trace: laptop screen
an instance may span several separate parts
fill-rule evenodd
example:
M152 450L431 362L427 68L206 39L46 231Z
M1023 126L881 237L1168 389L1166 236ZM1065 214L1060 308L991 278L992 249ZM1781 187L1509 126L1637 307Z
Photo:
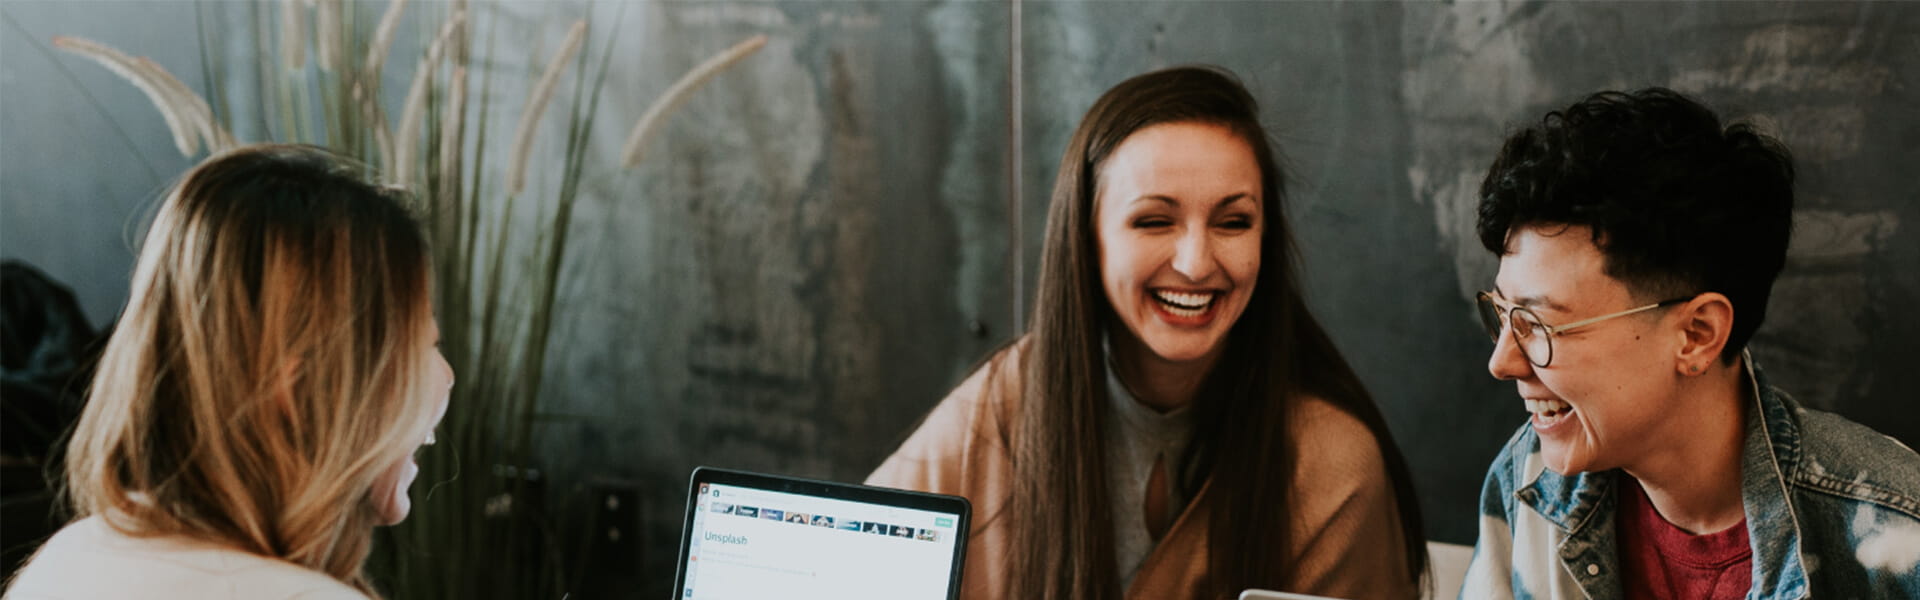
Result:
M737 477L712 477L714 470L696 471L682 547L681 599L847 598L948 599L956 595L967 509L964 501L942 502L926 500L951 498L888 490L721 471Z

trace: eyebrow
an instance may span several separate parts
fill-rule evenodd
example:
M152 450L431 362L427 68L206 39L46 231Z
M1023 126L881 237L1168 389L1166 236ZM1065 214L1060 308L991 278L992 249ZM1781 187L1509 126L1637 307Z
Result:
M1252 201L1252 194L1242 192L1230 195L1222 198L1215 202L1213 209L1216 210L1222 207L1240 200L1245 200ZM1177 200L1169 196L1158 194L1147 194L1136 198L1128 204L1132 204L1150 200L1157 201L1172 205L1179 204Z
M1509 299L1505 293L1496 284L1494 288L1496 295L1511 302L1516 305L1528 308L1545 307L1563 313L1570 312L1566 306L1554 301L1549 297L1543 295L1539 296L1522 296Z

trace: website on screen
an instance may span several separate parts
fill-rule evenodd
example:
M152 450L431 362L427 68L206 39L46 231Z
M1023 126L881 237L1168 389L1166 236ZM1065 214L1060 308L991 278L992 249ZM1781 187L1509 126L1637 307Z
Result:
M839 598L944 599L947 595L956 541L956 515L724 485L703 484L696 502L683 599L718 600L781 598Z

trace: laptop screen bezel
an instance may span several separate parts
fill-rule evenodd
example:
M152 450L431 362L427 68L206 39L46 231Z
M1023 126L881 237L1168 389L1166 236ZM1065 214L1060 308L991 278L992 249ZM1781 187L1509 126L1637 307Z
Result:
M695 469L689 479L674 585L672 591L676 600L683 596L685 587L699 493L702 484L722 485L895 507L956 515L954 552L951 561L947 600L958 600L971 523L971 505L964 497L826 481L701 466Z

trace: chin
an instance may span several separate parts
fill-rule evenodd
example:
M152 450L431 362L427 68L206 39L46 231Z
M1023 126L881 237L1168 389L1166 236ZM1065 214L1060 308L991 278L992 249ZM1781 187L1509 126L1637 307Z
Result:
M1559 444L1550 444L1543 441L1540 453L1546 467L1563 476L1570 476L1593 471L1592 464L1590 460L1575 456L1571 449Z
M1578 473L1569 471L1569 465L1564 456L1543 450L1542 453L1542 459L1548 469L1563 476L1570 476Z
M1150 346L1155 354L1163 360L1175 363L1183 363L1196 361L1206 358L1213 351L1213 346L1202 343L1171 343Z

